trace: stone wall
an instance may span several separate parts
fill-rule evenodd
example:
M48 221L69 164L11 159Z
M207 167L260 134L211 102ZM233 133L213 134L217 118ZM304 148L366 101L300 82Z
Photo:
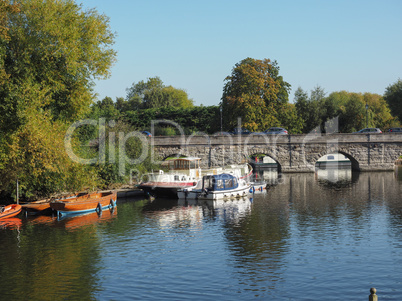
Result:
M248 162L250 156L256 154L265 154L274 159L279 165L282 172L313 172L317 160L328 153L342 153L351 160L353 169L365 171L376 170L393 170L397 159L402 155L402 134L383 134L377 135L355 134L336 134L328 135L310 134L308 135L294 135L272 136L267 135L231 136L206 136L154 137L151 142L154 152L154 158L160 160L173 155L182 155L200 157L203 167L218 166Z

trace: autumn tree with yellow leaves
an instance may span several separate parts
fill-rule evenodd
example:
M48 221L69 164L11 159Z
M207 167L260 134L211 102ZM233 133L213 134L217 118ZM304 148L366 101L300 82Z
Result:
M110 47L114 42L114 35L110 30L108 18L93 9L84 10L82 6L71 0L23 0L19 1L1 0L0 5L0 176L0 191L11 192L16 180L20 180L22 191L26 196L44 196L56 191L69 191L83 188L86 185L96 184L96 173L87 166L74 163L69 159L64 147L64 136L69 125L74 121L84 116L93 100L93 80L97 78L106 78L115 59L115 51Z
M246 58L235 65L230 76L226 77L224 86L222 99L223 121L226 129L231 129L237 127L238 118L241 118L242 126L252 131L262 131L273 126L286 126L291 132L296 133L301 130L301 121L297 116L293 104L288 103L288 95L290 88L290 84L284 81L279 74L279 67L276 61L272 61L268 59L259 60L250 58Z

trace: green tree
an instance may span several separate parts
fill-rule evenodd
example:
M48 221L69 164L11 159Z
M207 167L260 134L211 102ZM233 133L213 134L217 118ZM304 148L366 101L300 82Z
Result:
M0 165L1 189L8 190L17 177L24 180L21 186L28 195L43 195L51 192L78 188L84 185L92 185L96 179L88 167L73 164L65 152L63 138L69 123L83 116L89 111L89 106L93 100L93 88L94 79L107 77L111 66L115 60L115 51L110 47L114 42L114 34L110 31L108 18L93 9L86 10L71 0L23 0L19 1L1 0L0 5L0 80L2 80L0 87L0 134L3 142L0 146L0 156L7 159Z
M361 102L368 105L369 122L369 126L374 127L378 127L384 131L389 128L393 126L397 126L398 122L397 118L391 115L390 109L387 103L384 98L380 94L367 93L363 93L365 94L360 94Z
M269 59L259 60L247 58L235 65L230 76L226 77L223 91L222 104L225 126L226 130L236 127L238 118L242 119L243 126L253 131L264 130L268 127L281 125L281 121L278 111L282 106L288 102L288 93L290 86L279 74L279 67L276 61L271 62Z
M187 93L183 90L175 88L171 86L165 86L159 77L148 78L147 82L141 81L133 84L127 91L126 101L131 105L127 106L132 110L140 108L146 109L153 108L173 107L180 108L187 108L193 106L193 100L189 99Z
M110 97L106 97L100 101L97 101L96 103L91 106L92 110L91 114L90 112L90 117L93 118L97 118L104 117L107 119L112 120L116 120L119 118L120 114L113 101Z
M396 124L397 123L396 118L392 116L387 104L381 95L369 93L354 93L343 91L331 93L325 100L324 102L326 110L326 120L339 116L339 128L340 132L353 132L366 127L378 127L384 130ZM366 104L368 105L368 109L365 108Z
M303 127L303 120L297 113L297 111L295 105L290 103L286 103L278 110L279 118L280 121L281 119L281 125L288 130L289 133L294 134L298 134L302 133Z
M391 111L394 116L398 117L399 121L402 121L402 80L398 79L395 83L388 86L385 91L384 98L387 103L388 104Z
M300 87L296 90L295 95L295 105L297 113L303 120L303 132L306 133L310 132L321 126L324 118L323 115L323 103L325 95L324 91L321 87L317 86L314 90L311 91L310 98L307 92L303 91Z

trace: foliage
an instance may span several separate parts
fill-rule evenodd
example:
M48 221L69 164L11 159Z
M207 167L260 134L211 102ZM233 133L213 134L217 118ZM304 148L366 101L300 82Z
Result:
M17 177L20 183L21 194L28 198L33 197L44 197L56 192L62 192L79 190L86 186L96 186L96 176L95 172L84 165L79 165L70 160L64 148L64 135L67 127L59 121L52 121L51 116L28 111L27 113L27 124L16 131L17 132L10 136L8 142L5 146L8 153L8 159L2 167L0 172L2 179L0 186L0 190L11 191L15 191L14 187Z
M302 133L303 125L303 121L301 117L297 114L296 106L295 105L290 103L287 103L280 107L278 111L279 120L281 120L281 126L282 126L287 129L290 134L298 134Z
M389 85L386 89L384 97L391 111L394 116L398 117L399 121L402 121L402 80L398 78L398 81L391 85Z
M272 126L280 126L282 121L278 112L288 101L288 92L290 86L279 74L279 67L276 61L271 62L269 59L259 60L247 58L235 65L230 76L225 78L225 85L223 90L222 103L223 115L225 116L224 123L225 129L231 129L237 126L238 118L241 118L244 127L252 131L260 131Z
M298 114L304 119L303 132L307 133L312 131L318 127L321 131L326 132L325 123L334 118L338 118L337 131L347 133L354 132L366 127L378 127L384 130L396 124L396 119L392 116L386 103L381 95L369 93L354 93L345 91L335 92L331 93L328 97L324 97L323 90L317 86L310 96L299 87L295 94L295 104ZM365 108L367 103L368 109Z
M147 79L147 82L141 81L137 83L133 83L131 87L127 89L127 95L125 104L119 99L119 106L122 110L124 108L127 110L134 110L142 108L144 109L172 107L181 108L189 108L193 106L193 100L189 99L187 93L183 90L175 88L171 86L165 86L159 77L156 77Z
M149 109L125 112L127 121L136 129L141 130L146 130L150 131L154 121L154 135L176 135L181 133L181 129L186 134L192 134L201 131L210 134L220 131L220 112L218 106L199 107L197 106L190 108L171 108ZM174 125L173 123L167 121L174 121Z
M314 90L312 90L309 97L307 92L303 91L300 87L296 90L295 95L295 105L297 113L303 121L303 127L302 131L305 133L311 132L321 125L325 117L323 111L325 92L321 87L317 86Z
M108 18L92 9L84 10L72 0L22 0L18 2L1 0L0 5L0 111L2 117L0 121L0 134L2 142L0 146L0 155L4 160L0 165L0 175L2 180L0 189L10 191L18 177L25 196L44 196L56 191L75 190L90 185L95 185L97 180L96 174L87 166L76 164L69 159L64 147L64 138L65 132L71 122L84 116L93 100L92 89L94 78L107 78L111 66L115 60L115 51L110 48L114 41L114 34L110 32Z

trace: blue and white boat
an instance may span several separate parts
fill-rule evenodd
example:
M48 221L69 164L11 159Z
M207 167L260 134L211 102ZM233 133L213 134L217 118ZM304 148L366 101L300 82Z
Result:
M241 198L250 195L250 184L246 180L242 179L237 175L228 173L221 173L216 175L207 175L203 176L201 182L200 180L195 188L189 188L183 189L178 191L178 199L196 199L217 200L222 199Z

